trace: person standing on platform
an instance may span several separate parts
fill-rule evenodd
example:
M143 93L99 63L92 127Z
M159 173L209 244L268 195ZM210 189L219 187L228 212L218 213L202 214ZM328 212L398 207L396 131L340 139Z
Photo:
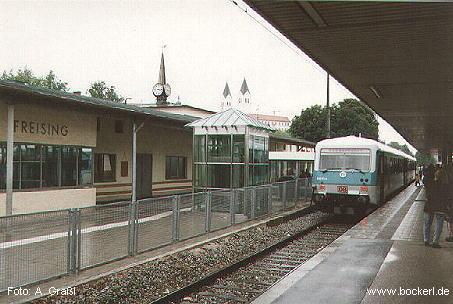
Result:
M424 167L423 172L423 177L422 181L425 186L426 186L427 182L428 183L434 179L435 168L433 164L428 165L430 166Z
M449 231L449 236L444 240L448 242L453 242L453 164L451 163L447 165L447 171L449 184L448 187L448 197L446 207L446 218L447 224Z
M416 173L415 178L415 186L418 187L420 186L420 182L421 176L420 178L420 173Z
M423 178L424 167L425 169L424 165L423 167L419 169L420 184L422 184Z
M442 232L444 219L446 210L446 203L448 199L448 176L445 169L438 167L438 168L434 175L434 179L428 174L425 179L426 194L427 200L424 207L424 225L423 234L425 247L430 245L431 226L435 217L436 220L436 224L433 241L431 246L435 248L440 248L439 241Z

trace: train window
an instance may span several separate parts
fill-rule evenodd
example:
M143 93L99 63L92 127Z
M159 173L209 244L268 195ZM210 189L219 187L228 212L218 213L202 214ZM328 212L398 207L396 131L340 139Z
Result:
M335 149L335 151L323 151L324 149L321 152L319 170L332 169L336 169L340 170L345 169L354 169L366 171L370 171L370 161L371 159L369 150L354 151L350 151L339 149Z

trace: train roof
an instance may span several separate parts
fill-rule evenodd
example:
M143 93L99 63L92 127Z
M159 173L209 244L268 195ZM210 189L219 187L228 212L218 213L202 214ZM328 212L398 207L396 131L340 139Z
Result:
M416 159L400 150L396 149L384 144L374 140L366 138L354 136L347 136L345 137L341 137L323 140L317 143L316 148L331 147L351 147L370 148L390 153L404 157L411 160L415 161Z

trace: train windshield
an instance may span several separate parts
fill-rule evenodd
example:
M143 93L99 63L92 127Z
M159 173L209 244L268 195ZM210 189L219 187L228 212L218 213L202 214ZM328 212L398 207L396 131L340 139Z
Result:
M319 170L349 170L366 171L370 171L370 165L371 155L370 150L366 149L346 149L336 148L334 149L321 149L320 161L319 166Z

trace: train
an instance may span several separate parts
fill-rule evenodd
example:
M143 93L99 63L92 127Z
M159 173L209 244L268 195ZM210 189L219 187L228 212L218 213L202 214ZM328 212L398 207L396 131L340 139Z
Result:
M314 168L312 180L313 194L313 201L322 211L333 212L337 208L352 208L359 211L363 211L370 207L375 208L381 205L397 192L412 183L415 178L416 168L416 162L415 158L403 152L371 139L353 136L321 140L316 146Z

